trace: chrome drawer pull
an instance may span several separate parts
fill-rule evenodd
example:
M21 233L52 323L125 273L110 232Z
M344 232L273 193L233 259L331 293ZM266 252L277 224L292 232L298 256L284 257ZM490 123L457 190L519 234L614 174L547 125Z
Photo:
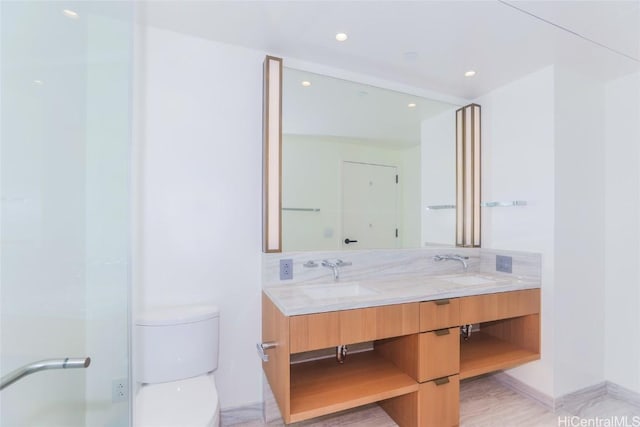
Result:
M435 330L434 332L436 336L442 336L450 334L450 333L449 329L438 329L440 330Z
M440 300L436 300L434 301L436 305L440 306L442 305L446 305L450 304L450 299L442 299Z

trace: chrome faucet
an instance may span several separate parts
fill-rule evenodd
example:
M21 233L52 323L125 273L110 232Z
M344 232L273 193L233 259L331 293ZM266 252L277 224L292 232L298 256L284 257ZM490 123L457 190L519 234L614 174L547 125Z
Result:
M328 260L322 260L321 264L323 267L330 268L333 270L333 277L336 282L339 280L340 271L340 267L353 265L352 264L351 262L345 262L339 259L338 259L333 262Z
M457 254L439 254L432 257L433 261L453 260L460 261L462 264L466 273L468 266L467 260L470 258L468 256L464 256Z

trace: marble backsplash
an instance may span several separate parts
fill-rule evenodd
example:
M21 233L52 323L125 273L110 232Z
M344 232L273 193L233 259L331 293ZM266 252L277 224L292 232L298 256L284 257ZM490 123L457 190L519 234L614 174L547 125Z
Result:
M415 249L303 252L288 252L262 255L262 287L279 286L290 284L311 284L328 283L333 281L332 270L319 265L324 260L342 260L353 265L340 267L340 281L383 280L391 280L406 277L463 273L463 265L459 262L450 260L437 262L432 259L435 254L458 254L469 257L467 272L495 272L495 255L512 256L513 275L539 279L541 258L539 254L532 253L474 248L422 248ZM280 259L291 259L293 263L293 280L279 280ZM313 261L319 266L310 268L303 265L309 261Z

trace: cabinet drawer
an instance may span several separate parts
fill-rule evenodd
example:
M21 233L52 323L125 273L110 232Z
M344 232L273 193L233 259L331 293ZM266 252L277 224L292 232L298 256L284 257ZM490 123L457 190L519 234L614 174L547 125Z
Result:
M460 315L459 301L458 297L453 299L446 299L424 302L420 303L420 331L427 331L451 327L460 325L459 319Z
M455 327L453 328L443 329L419 334L419 347L418 378L419 382L430 380L456 374L459 372L460 349L459 328Z
M419 303L411 303L376 307L361 309L340 311L341 342L338 344L348 344L411 334L418 332L419 326Z
M345 344L349 344L417 333L419 328L419 303L410 303L333 312L294 316L290 317L290 343L291 353L295 353L320 349Z
M470 324L503 319L539 313L540 309L540 289L527 290L507 292L467 297L460 298L460 318L461 324Z
M340 345L340 317L339 312L327 312L314 314L295 316L290 317L289 321L290 345L290 352L295 353L325 348Z
M459 425L459 375L454 375L423 383L419 387L419 426L424 427L451 427Z

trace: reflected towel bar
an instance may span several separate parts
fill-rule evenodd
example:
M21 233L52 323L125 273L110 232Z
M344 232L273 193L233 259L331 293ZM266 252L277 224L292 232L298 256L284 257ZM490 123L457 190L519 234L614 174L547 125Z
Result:
M26 376L43 370L58 369L66 369L87 368L90 364L91 360L89 356L84 358L75 358L53 359L42 360L23 366L2 377L0 381L0 390L1 390Z

